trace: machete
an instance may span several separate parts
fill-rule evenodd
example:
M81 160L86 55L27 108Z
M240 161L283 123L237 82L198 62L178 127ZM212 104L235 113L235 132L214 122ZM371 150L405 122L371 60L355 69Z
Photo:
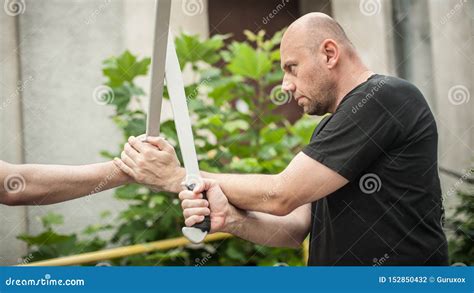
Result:
M191 124L184 87L184 83L172 35L168 41L168 49L166 59L166 67L165 71L168 91L173 112L175 124L181 151L186 172L185 185L188 190L193 190L196 185L202 181L200 174L193 136ZM210 230L210 219L207 215L202 222L196 224L192 227L183 227L182 232L191 242L198 243L202 242L205 237ZM207 200L205 191L202 197Z
M166 57L169 27L171 0L157 0L155 6L155 21L153 41L153 46L151 70L150 97L149 102L146 129L146 137L151 136L158 136L160 132L160 123L165 71L165 63Z
M160 132L160 122L163 92L165 76L166 74L167 87L173 112L180 147L186 172L185 185L188 190L192 190L201 180L197 158L184 88L183 78L175 48L173 38L169 32L169 27L171 0L157 0L155 10L155 20L153 50L151 72L151 77L150 98L148 107L147 124L145 141L147 136L158 136ZM192 243L201 243L210 229L210 219L208 215L203 222L197 224L192 227L183 227L182 232ZM204 192L204 199L207 199Z

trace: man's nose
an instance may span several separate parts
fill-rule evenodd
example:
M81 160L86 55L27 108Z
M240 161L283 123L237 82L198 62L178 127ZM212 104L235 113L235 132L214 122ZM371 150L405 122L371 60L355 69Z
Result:
M287 81L284 80L282 83L282 90L285 91L290 92L294 92L296 88L296 85L295 87L294 83Z

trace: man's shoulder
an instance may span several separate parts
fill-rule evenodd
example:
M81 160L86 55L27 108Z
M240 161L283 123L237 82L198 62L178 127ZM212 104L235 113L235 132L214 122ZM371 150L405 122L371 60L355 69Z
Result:
M417 100L425 100L422 93L415 85L408 81L397 77L385 75L376 75L375 77L369 80L366 86L365 91L369 94L376 96L379 100L391 99L393 100L404 101L408 99L416 101Z
M351 112L357 112L364 107L368 111L372 111L382 107L383 110L392 109L395 111L401 107L406 107L409 105L413 105L417 108L427 108L428 106L423 95L417 87L408 81L397 77L384 75L376 74L363 84L352 92L348 98L345 107L351 108Z

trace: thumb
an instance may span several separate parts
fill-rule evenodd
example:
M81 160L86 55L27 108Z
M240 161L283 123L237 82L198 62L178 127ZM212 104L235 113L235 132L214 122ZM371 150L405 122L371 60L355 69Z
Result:
M174 149L172 145L162 137L158 137L148 136L146 139L147 142L155 146L161 150L169 152L174 152Z
M198 194L208 190L214 185L216 184L216 181L215 181L211 179L203 179L201 183L197 184L193 191L194 193Z

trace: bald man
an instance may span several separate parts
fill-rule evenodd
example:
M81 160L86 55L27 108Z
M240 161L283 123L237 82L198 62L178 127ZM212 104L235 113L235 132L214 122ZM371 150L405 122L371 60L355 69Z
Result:
M191 226L210 214L212 232L223 231L262 245L296 247L310 234L310 248L309 265L448 265L446 240L441 223L443 211L437 163L437 128L431 112L423 96L415 86L398 78L375 74L365 65L340 25L329 16L319 13L310 13L293 22L284 34L281 44L281 65L284 72L283 86L309 115L332 114L325 117L314 131L310 142L280 174L268 175L215 174L203 172L204 184L193 191L180 191L186 225ZM185 178L185 170L179 166L174 150L165 140L156 138L151 141L158 149L131 137L116 165L141 183L175 192L180 192L179 183ZM202 199L201 193L207 189L208 201Z

